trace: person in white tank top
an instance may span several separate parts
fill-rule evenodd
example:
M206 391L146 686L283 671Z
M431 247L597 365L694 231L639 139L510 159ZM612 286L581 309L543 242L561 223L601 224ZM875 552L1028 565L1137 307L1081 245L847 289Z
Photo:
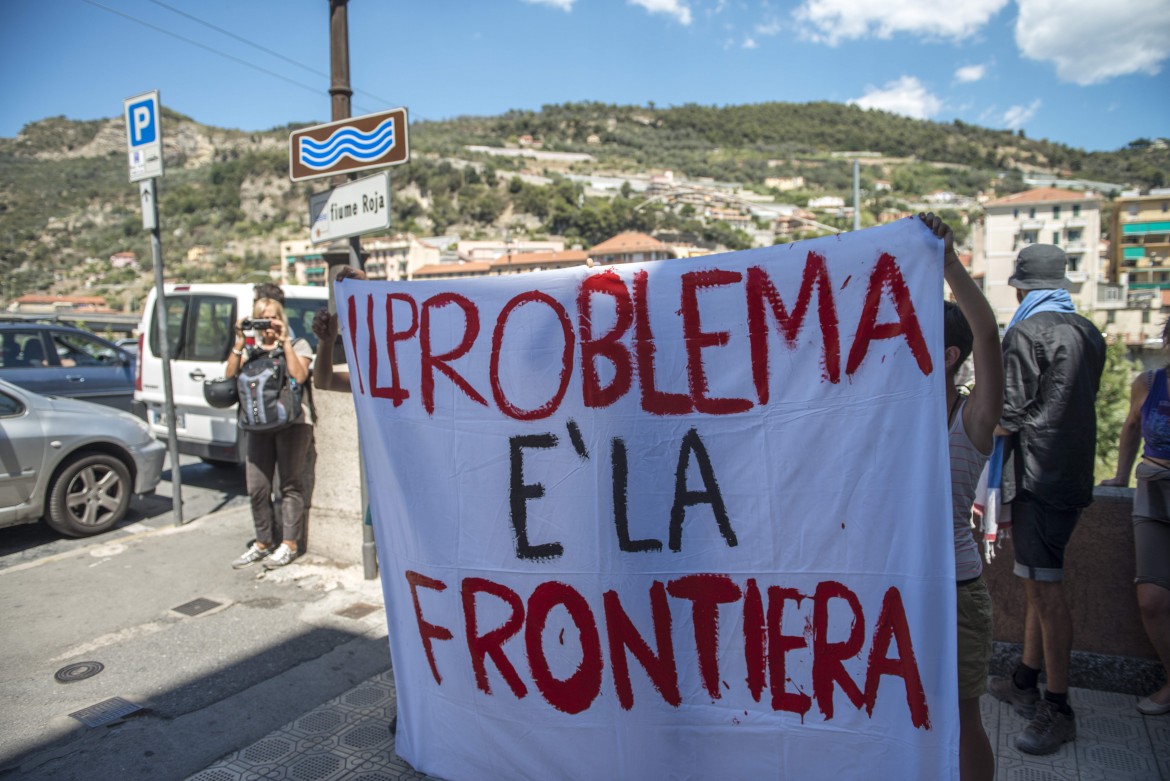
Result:
M954 249L952 229L939 217L930 212L918 216L944 244L944 278L956 302L946 302L944 313L944 334L946 373L946 405L951 459L952 523L955 535L960 737L959 760L961 781L992 781L995 775L995 757L981 719L980 697L985 688L991 651L992 619L990 596L981 575L982 563L968 520L980 471L992 448L992 436L1002 410L1004 376L997 322L990 305L962 265ZM969 395L961 396L955 376L968 355L973 353L976 382Z

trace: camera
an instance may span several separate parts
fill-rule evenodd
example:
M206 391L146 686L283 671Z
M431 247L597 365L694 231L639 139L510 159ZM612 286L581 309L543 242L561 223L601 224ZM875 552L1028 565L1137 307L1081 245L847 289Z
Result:
M271 328L272 322L271 318L255 318L253 319L245 318L241 324L242 329L247 330L254 330L261 331Z

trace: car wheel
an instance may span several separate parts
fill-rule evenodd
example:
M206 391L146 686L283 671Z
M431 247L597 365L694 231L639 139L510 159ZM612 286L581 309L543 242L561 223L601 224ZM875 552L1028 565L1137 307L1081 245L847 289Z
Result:
M104 453L75 456L69 461L55 479L50 489L49 511L45 519L49 526L63 535L74 537L88 536L108 530L124 517L130 502L132 487L129 471L118 458Z

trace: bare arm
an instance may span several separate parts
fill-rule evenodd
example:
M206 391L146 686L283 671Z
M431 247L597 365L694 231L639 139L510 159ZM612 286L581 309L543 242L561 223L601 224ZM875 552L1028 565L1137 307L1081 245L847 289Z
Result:
M229 379L237 376L242 365L244 351L246 347L246 342L242 326L242 319L235 324L235 338L233 346L229 354L225 371L225 378Z
M333 347L338 331L337 316L329 314L328 309L321 309L315 315L312 327L319 340L314 375L314 387L324 390L351 392L348 370L333 370Z
M993 434L1000 419L1003 404L1004 372L998 329L993 310L981 291L961 264L953 246L953 234L949 226L933 213L918 216L944 243L944 277L972 331L973 339L973 355L977 381L963 409L964 425L973 443L983 452L990 452Z
M1144 373L1136 377L1131 387L1130 408L1120 436L1117 470L1114 477L1102 481L1102 485L1124 487L1128 485L1131 472L1136 459L1141 439L1141 410L1149 393Z

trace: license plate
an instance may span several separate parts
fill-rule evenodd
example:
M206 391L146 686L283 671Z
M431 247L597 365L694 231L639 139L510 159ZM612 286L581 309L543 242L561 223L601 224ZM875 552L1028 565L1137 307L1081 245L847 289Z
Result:
M157 425L162 426L168 426L166 411L161 409L155 412L155 420ZM185 414L182 412L176 412L175 419L177 429L185 428Z

